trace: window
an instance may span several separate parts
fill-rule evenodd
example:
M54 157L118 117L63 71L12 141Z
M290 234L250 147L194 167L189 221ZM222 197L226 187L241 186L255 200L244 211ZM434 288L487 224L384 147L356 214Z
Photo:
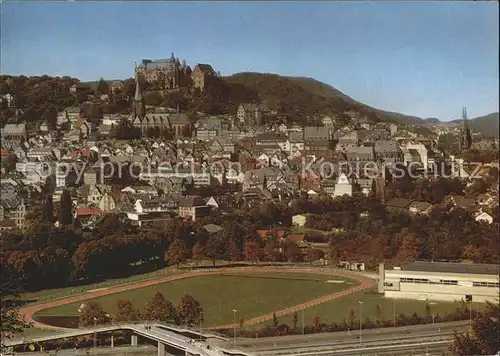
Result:
M476 287L488 287L499 288L500 286L500 284L499 283L491 282L473 282L473 286Z

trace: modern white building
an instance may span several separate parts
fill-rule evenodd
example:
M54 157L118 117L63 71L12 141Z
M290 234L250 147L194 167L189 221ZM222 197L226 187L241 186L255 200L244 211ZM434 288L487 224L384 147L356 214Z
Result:
M336 183L333 196L334 198L345 195L352 196L352 185L347 177L344 173L341 173L338 178Z
M496 301L500 296L499 279L500 265L469 264L463 263L423 262L418 261L402 267L396 267L391 270L385 270L383 263L379 264L379 282L378 287L379 293L384 293L385 297L403 299L458 301L462 300L476 302Z

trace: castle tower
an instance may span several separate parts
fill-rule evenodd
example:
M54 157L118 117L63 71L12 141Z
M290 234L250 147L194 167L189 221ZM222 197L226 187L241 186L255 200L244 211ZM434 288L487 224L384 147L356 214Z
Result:
M141 119L145 117L146 112L139 81L139 77L137 69L137 65L135 62L135 74L136 88L134 100L134 112L136 119L137 117Z
M461 152L464 150L470 149L470 148L472 144L472 138L468 122L466 107L464 107L463 110L462 118L462 122L460 130L459 145L459 151Z

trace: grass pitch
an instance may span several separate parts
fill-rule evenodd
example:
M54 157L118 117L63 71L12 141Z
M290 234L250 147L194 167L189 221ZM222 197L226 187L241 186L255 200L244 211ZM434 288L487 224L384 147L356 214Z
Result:
M146 304L157 291L163 293L167 299L177 304L184 293L190 294L199 301L204 310L204 326L209 326L232 323L233 319L233 309L237 310L236 319L242 316L245 320L299 304L325 295L341 291L357 285L356 281L340 276L285 272L281 273L256 273L245 274L227 274L193 277L101 297L91 300L99 303L107 312L112 314L116 312L116 305L118 300L130 300L136 308L142 310ZM42 316L76 316L78 308L81 303L73 303L41 311L35 315Z

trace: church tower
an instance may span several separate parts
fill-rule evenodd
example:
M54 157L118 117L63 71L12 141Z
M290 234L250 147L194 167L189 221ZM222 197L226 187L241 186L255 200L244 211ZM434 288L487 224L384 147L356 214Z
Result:
M466 107L463 108L462 121L460 130L459 145L459 151L461 152L464 150L470 149L472 144L472 138L468 122Z
M137 69L137 65L135 63L135 75L136 87L134 101L134 110L135 118L139 117L137 118L143 119L145 116L146 112L139 81L139 77Z

